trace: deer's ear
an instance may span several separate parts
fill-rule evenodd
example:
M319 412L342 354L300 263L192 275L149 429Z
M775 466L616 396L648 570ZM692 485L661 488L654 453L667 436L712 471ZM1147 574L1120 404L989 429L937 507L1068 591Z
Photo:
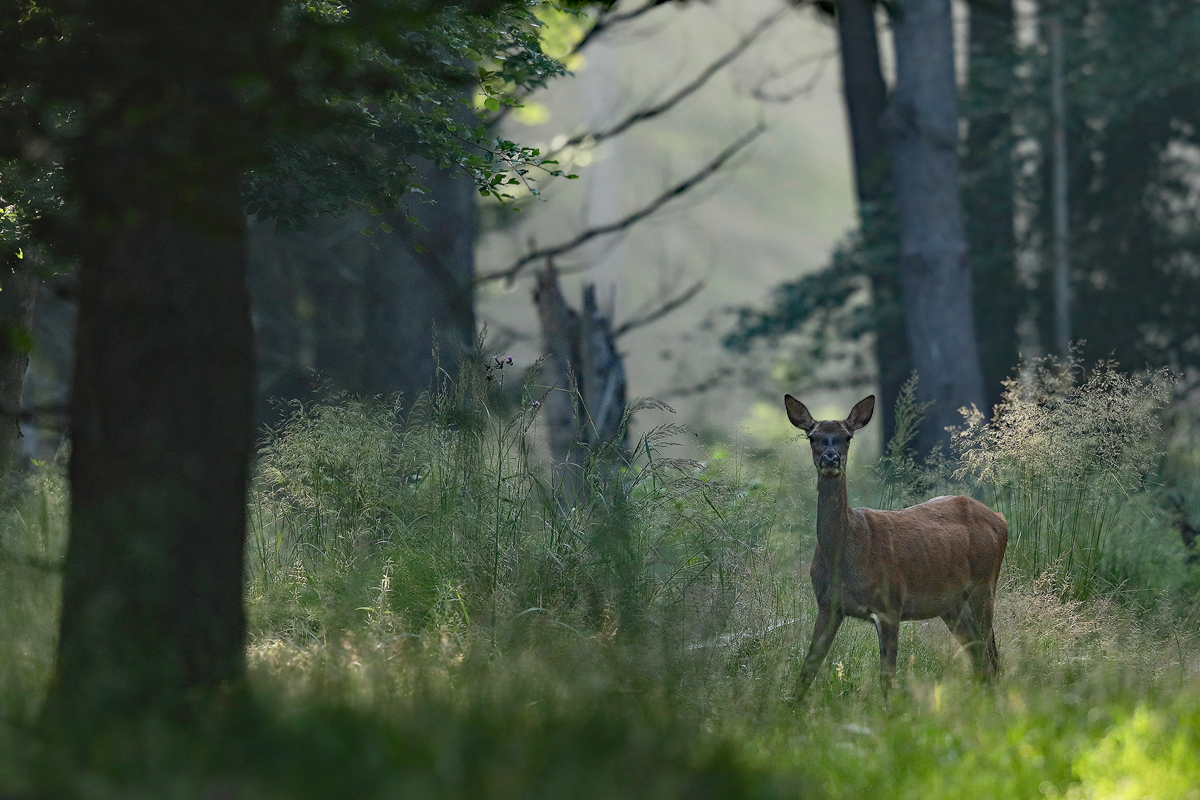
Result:
M797 400L789 394L785 394L784 403L790 422L796 427L802 430L808 434L817 424L806 407L801 402Z
M872 417L875 403L875 395L870 395L862 400L854 406L845 422L850 431L856 431L866 426L870 421Z

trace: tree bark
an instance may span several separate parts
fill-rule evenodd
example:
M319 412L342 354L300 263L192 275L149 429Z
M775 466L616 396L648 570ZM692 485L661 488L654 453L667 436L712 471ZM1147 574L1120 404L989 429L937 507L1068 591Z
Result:
M1011 96L1015 76L1015 20L1012 0L972 0L970 4L970 69L967 116L969 128L963 172L963 196L974 297L973 303L985 400L988 413L1001 401L1002 382L1011 375L1018 362L1017 328L1022 298L1016 278L1016 239L1014 229L1014 138L1011 108L1002 99Z
M892 135L893 175L900 228L901 283L906 315L909 350L919 378L918 401L931 403L918 442L924 453L950 442L946 427L961 424L960 407L985 407L978 353L974 332L971 281L967 263L958 180L958 119L950 0L899 0L893 26L898 78L887 114Z
M843 94L850 128L863 247L875 253L894 249L895 233L889 143L883 120L887 102L887 90L880 65L874 0L841 0L836 8L843 80ZM911 372L901 303L899 276L893 260L884 258L870 274L876 328L874 345L881 399L880 408L884 442L889 441L895 429L895 406L901 387Z

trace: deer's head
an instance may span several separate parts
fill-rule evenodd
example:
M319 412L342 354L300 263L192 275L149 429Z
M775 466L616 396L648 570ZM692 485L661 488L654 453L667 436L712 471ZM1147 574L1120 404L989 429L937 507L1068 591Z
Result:
M845 470L849 445L853 433L867 425L872 418L875 401L875 395L868 396L856 404L844 421L834 420L816 421L803 404L789 394L783 398L789 419L793 425L806 433L812 450L814 464L821 474L829 476L837 475Z

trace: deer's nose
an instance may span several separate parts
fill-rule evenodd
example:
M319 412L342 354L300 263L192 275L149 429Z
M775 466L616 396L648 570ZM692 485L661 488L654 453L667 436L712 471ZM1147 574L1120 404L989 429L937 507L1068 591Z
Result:
M822 454L819 461L819 467L835 467L840 466L840 457L835 451L829 451Z

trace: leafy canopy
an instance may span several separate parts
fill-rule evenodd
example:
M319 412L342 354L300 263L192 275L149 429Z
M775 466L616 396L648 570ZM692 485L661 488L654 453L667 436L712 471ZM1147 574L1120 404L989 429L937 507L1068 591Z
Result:
M531 169L554 170L541 164L538 151L495 136L483 115L564 71L561 63L542 52L537 12L558 5L539 0L491 0L448 4L417 0L261 0L237 3L84 2L80 0L17 0L0 8L0 230L4 248L12 253L31 237L61 241L71 222L60 199L72 191L58 176L64 164L130 137L143 137L146 152L165 159L167 175L153 176L198 199L210 188L202 164L232 161L245 177L241 189L248 212L286 227L300 225L309 216L355 207L377 212L396 209L406 191L421 192L416 169L427 163L469 174L485 194L504 199L510 187L529 181ZM216 71L227 95L211 100L221 110L189 108L189 90L209 80ZM166 50L181 41L214 58L179 57ZM240 22L236 31L223 24L233 13ZM477 109L472 101L477 90L485 97Z

